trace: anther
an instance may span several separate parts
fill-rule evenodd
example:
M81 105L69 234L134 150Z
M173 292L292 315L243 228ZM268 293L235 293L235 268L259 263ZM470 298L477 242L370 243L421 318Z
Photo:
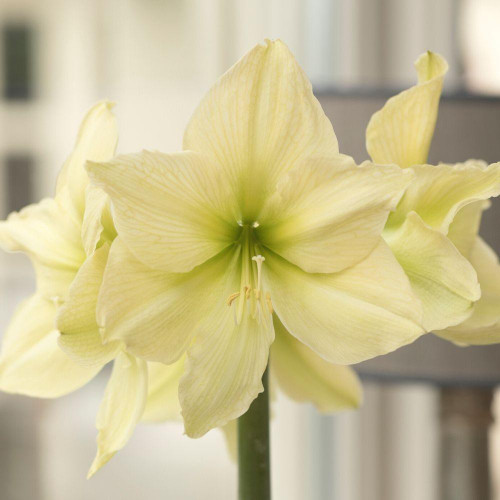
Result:
M240 292L235 292L228 297L227 301L227 305L230 306L231 306L232 302L240 296Z
M270 293L269 295L269 291L267 294L266 292L266 301L270 314L273 314L273 308Z

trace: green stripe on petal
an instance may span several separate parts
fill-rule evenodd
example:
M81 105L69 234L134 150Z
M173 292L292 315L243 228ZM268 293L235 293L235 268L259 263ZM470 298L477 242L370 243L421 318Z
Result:
M254 220L263 201L272 192L279 177L297 165L305 158L312 156L329 156L338 153L338 143L331 124L313 94L310 82L285 44L278 40L258 45L246 55L222 76L201 102L188 125L184 137L184 149L198 151L209 156L225 170L228 180L237 194L241 206L246 208L242 218Z
M277 190L263 209L258 221L261 226L256 230L261 243L307 272L336 272L356 264L368 255L378 243L390 210L394 209L413 177L412 173L395 166L377 166L366 162L358 167L349 156L337 155L329 158L310 158L284 176L278 184Z
M174 272L187 272L222 251L237 239L239 227L236 222L238 218L237 208L227 183L221 177L221 172L207 162L201 155L191 152L172 154L153 153L145 151L139 154L123 155L106 164L88 163L87 167L91 178L109 194L113 205L115 225L120 237L139 260L153 269Z

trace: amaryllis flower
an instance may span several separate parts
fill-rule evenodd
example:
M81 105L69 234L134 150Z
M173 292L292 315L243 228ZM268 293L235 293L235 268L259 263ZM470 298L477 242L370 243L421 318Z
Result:
M74 150L64 165L58 179L56 195L10 215L6 221L0 222L0 245L7 250L24 252L32 259L37 275L37 291L18 308L4 336L0 361L0 390L36 397L49 398L62 396L79 388L91 380L107 362L114 360L113 371L108 384L97 422L99 430L97 456L91 469L92 474L126 443L138 420L155 413L155 400L148 398L148 376L150 386L160 387L164 383L166 366L156 367L150 375L146 362L125 352L120 341L103 346L100 336L88 326L95 324L95 306L110 243L116 235L111 218L106 193L90 185L84 166L86 160L107 160L113 156L117 142L117 129L111 102L100 102L90 110L83 121ZM57 317L63 327L67 309L78 325L73 334L61 337ZM140 411L128 411L131 398ZM88 314L88 305L94 303L93 310ZM82 281L86 281L84 290L80 294Z
M97 316L104 342L123 341L129 353L146 360L172 364L186 354L185 369L179 384L179 397L187 435L197 437L243 414L262 389L261 380L275 336L274 324L330 363L351 364L396 349L422 335L422 310L403 271L380 235L390 211L394 209L414 175L397 167L378 166L367 162L359 167L347 156L340 155L333 128L312 93L310 84L286 46L279 41L257 46L221 78L202 101L184 133L184 151L172 154L149 152L119 156L109 162L89 162L88 169L91 179L109 195L118 236L112 244L99 296Z
M482 211L489 206L488 198L500 195L500 163L488 165L482 161L470 160L464 163L430 165L426 163L437 118L438 107L444 76L448 67L446 61L437 54L427 52L419 57L415 64L418 75L418 84L388 100L384 107L372 116L366 132L366 147L373 160L380 163L397 164L414 172L415 179L408 188L395 211L390 215L383 235L410 279L413 289L422 301L424 312L424 327L446 338L462 343L482 344L500 341L500 268L495 252L477 235Z

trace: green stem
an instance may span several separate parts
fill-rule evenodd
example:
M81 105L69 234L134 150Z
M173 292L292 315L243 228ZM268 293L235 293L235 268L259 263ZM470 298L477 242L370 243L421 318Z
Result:
M264 391L252 403L247 412L238 419L238 466L239 500L271 500L270 481L270 453L269 430L269 401L268 378L268 369L265 370L262 380Z

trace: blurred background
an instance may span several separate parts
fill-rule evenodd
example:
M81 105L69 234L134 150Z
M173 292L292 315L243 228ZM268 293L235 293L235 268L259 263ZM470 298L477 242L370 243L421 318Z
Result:
M500 24L499 0L218 0L1 0L0 5L0 217L53 193L56 174L71 149L83 114L97 99L115 100L120 132L119 152L143 149L180 150L183 130L193 110L215 79L254 45L267 37L284 39L308 75L338 135L342 152L365 160L364 130L371 114L392 94L415 83L413 60L427 48L445 55L450 65L435 141L431 153L431 160L457 161L478 155L490 162L500 159ZM364 375L365 399L363 410L332 417L321 416L309 405L297 405L278 393L272 427L273 490L276 500L437 500L442 498L487 500L488 484L474 496L465 488L451 496L442 487L461 467L448 469L449 461L460 459L464 472L480 468L487 478L489 456L492 498L500 499L500 432L493 418L500 403L493 390L500 377L493 369L486 373L484 351L468 347L455 356L439 343L420 347L401 360L375 363L359 370ZM0 500L173 499L234 499L236 488L236 468L228 457L221 432L213 431L196 442L183 436L181 423L138 427L129 445L89 482L84 478L95 452L95 416L107 377L105 373L79 392L51 402L0 394ZM0 259L0 337L16 305L34 289L32 269L22 256L1 254ZM500 212L496 204L486 218L484 237L500 251L497 228ZM488 351L491 366L500 358L499 351ZM430 353L441 353L445 353L430 363ZM466 355L467 363L460 364L457 357ZM406 365L416 365L410 374Z

